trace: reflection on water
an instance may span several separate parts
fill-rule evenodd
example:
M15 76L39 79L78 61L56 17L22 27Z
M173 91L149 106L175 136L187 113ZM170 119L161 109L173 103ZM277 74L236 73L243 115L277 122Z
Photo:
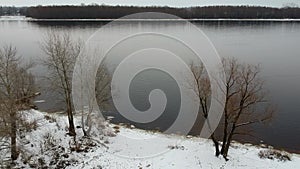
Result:
M300 147L299 143L300 137L300 130L299 126L300 118L300 106L299 102L300 98L300 73L299 69L300 63L300 23L296 22L271 22L253 21L249 22L235 21L201 21L193 23L204 31L216 48L219 54L223 57L235 57L246 63L261 64L262 70L262 74L266 82L266 87L270 94L270 99L278 106L278 111L273 121L267 126L258 125L254 126L257 138L251 140L256 142L262 139L265 143L295 151L300 151ZM12 44L16 46L19 52L23 57L24 62L31 60L38 62L44 55L40 48L40 42L49 28L70 32L76 38L80 38L86 40L99 28L106 23L100 22L37 22L15 21L0 21L0 44ZM137 22L133 23L127 22L127 29L131 29L139 26L142 24L158 29L163 29L180 33L181 30L188 29L185 25L179 22ZM58 100L58 95L51 92L46 92L43 87L47 85L44 81L39 80L43 94L38 99L45 100L45 103L37 103L42 110L56 110L60 109L62 104ZM152 74L152 79L140 79L141 86L148 85L150 90L153 85L157 85L163 77L158 77ZM35 74L40 77L44 76L47 71L44 67L38 65L31 71ZM117 117L113 121L126 121L112 109L109 114ZM151 128L164 128L167 123L162 122L152 124ZM140 95L141 89L135 85L136 97L145 97ZM144 104L145 102L139 103L137 98L137 104ZM113 31L123 31L120 29ZM176 108L175 104L172 108Z

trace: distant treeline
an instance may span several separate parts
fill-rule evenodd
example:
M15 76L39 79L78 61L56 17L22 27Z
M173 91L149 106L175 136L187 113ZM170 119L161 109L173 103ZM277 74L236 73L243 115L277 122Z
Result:
M43 6L31 7L27 8L26 16L38 19L114 19L122 17L131 14L141 12L162 12L166 13L173 14L182 18L189 19L202 18L206 19L225 18L248 19L269 19L300 18L300 8L293 7L277 8L265 7L243 6L219 6L197 7L183 8L161 7L147 7L125 6L118 6L94 5L92 6Z
M22 15L26 15L26 7L22 7L6 6L0 6L0 16L4 16L7 15L11 16Z

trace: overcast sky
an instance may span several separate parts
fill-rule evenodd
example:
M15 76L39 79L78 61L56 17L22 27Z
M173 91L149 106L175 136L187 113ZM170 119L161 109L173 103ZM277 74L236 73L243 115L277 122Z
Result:
M0 5L3 6L12 6L10 5L19 6L25 6L48 5L54 5L71 4L78 5L82 3L88 4L95 3L102 4L102 3L110 5L143 5L141 6L155 5L164 6L164 5L181 7L184 6L188 7L191 6L215 5L256 5L265 6L282 7L283 5L284 4L289 3L293 3L299 5L300 5L300 0L0 0Z

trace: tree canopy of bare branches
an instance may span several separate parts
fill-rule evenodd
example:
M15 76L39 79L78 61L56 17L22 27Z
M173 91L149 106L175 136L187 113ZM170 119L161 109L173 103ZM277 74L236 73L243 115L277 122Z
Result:
M26 109L32 96L36 96L34 80L34 76L28 71L32 67L32 63L24 66L21 63L20 57L17 56L17 52L16 48L10 45L11 46L5 46L0 49L0 101L1 99L0 108L0 137L10 137L10 147L11 157L12 161L16 160L18 156L17 145L16 138L17 140L18 120L18 116L17 112L21 110Z
M243 134L247 134L247 132L243 132L246 126L253 124L267 121L271 119L274 111L272 104L267 101L266 98L267 94L264 89L264 82L260 76L260 69L259 65L255 65L240 63L235 58L227 58L222 61L226 76L224 83L227 90L223 91L226 97L223 113L224 114L223 121L223 125L221 126L222 134L221 138L222 143L221 150L219 149L219 145L214 132L211 136L216 148L216 156L222 154L227 161L228 151L231 143L235 135ZM197 94L200 101L201 111L204 118L207 118L211 94L210 84L208 76L205 72L203 65L195 66L197 65L191 65L191 69L193 73L196 83L191 87Z
M71 38L70 34L64 33L59 33L54 31L50 31L46 36L41 46L43 50L47 57L43 60L43 64L47 67L49 71L48 76L49 82L51 83L50 87L60 93L64 99L66 107L66 112L68 116L69 126L69 134L73 136L76 135L73 118L73 108L71 94L72 87L71 83L72 79L72 75L76 59L80 52L81 45L80 41L75 41Z

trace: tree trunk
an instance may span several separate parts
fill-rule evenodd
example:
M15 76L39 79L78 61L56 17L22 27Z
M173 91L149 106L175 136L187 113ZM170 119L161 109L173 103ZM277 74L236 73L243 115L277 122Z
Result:
M82 130L84 134L85 137L88 136L88 135L85 129L85 126L84 113L82 109L81 122L81 124Z
M227 131L228 123L227 118L228 118L226 113L228 112L225 112L225 118L224 125L223 136L221 152L219 153L224 154L225 147L227 140Z
M228 157L228 151L230 146L230 142L232 142L228 140L224 147L223 154L222 154L225 160L228 161L227 155Z
M17 129L16 118L15 112L11 112L10 116L11 120L11 129L10 133L11 141L11 159L13 163L18 157L17 149L16 140L17 136L16 138L16 132L17 134L16 129Z
M215 138L214 136L213 133L211 137L214 143L215 149L215 155L217 158L220 154L219 145L219 143Z
M75 128L73 118L72 111L69 111L68 109L68 113L69 127L69 134L72 136L76 136Z
M68 98L67 101L67 110L69 125L69 134L72 136L76 136L75 128L73 118L72 106L70 98Z
M222 154L225 160L227 161L229 159L227 158L229 149L233 135L235 128L236 128L234 124L233 126L230 133L229 134L227 141L224 147L223 153Z

